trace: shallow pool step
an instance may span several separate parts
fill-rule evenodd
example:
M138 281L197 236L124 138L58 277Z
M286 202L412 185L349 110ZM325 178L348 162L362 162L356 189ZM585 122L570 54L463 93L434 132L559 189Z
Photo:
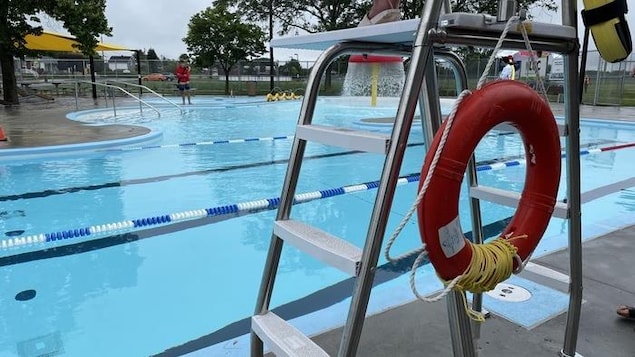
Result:
M358 276L362 257L362 250L358 247L342 239L302 222L294 220L283 220L274 223L273 233L280 238L308 254L323 262L341 270L353 276Z
M304 140L311 141L333 146L374 153L386 154L389 146L390 138L389 136L367 131L361 131L347 128L317 125L298 125L296 129L296 137Z
M322 350L319 346L297 329L270 311L264 314L252 316L251 323L252 330L277 357L283 356L304 357L328 357L328 354Z
M469 189L470 197L496 203L510 207L517 207L520 199L520 193L486 186L476 186ZM569 216L569 209L567 204L562 202L556 202L552 216L567 219Z

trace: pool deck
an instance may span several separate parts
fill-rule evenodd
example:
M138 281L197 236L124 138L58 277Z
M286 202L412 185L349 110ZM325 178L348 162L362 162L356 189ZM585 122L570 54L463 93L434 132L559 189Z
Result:
M66 114L77 110L74 98L59 97L52 101L48 101L41 99L35 99L31 102L27 101L17 106L6 106L0 109L0 126L9 140L0 142L0 150L5 149L31 148L48 146L78 144L131 138L147 134L151 131L145 127L129 125L86 125L79 122L67 119ZM81 98L77 106L81 110L104 108L103 101L95 103L92 99Z
M582 356L599 356L626 357L635 355L635 322L619 318L615 312L616 306L623 304L635 304L635 284L629 280L633 275L635 251L635 226L618 226L613 231L583 242L583 297L582 312L576 350ZM357 356L453 356L450 338L446 306L444 300L431 304L416 301L378 313L366 319ZM88 126L66 119L66 113L75 110L75 100L60 98L53 102L39 103L25 103L19 106L0 108L0 126L11 140L0 143L0 149L37 147L81 143L128 138L145 134L149 131L143 127L125 125L103 126ZM567 318L566 312L553 315L535 326L526 328L494 313L481 325L480 338L477 343L480 356L555 356L563 347ZM533 269L522 272L519 277L564 294L569 290L566 281L569 269L568 250L563 250L532 260L532 263L544 269ZM601 107L581 106L581 117L599 119L635 121L635 108ZM315 341L331 355L335 355L341 338L341 327L314 337ZM81 109L90 109L102 106L91 101L82 101ZM563 115L562 105L554 104L553 108L556 115Z
M581 356L601 356L622 357L635 356L635 322L618 317L615 312L617 305L635 303L635 285L629 280L633 272L632 258L635 254L635 226L631 226L583 243L583 303L576 352ZM446 304L443 300L437 303L412 302L366 318L357 356L453 356ZM563 347L567 317L566 312L552 317L535 327L528 329L493 313L481 324L480 337L476 344L480 356L557 356ZM569 267L568 251L564 250L538 259L532 259L533 263L568 276ZM519 274L523 278L551 288L566 294L568 287L557 274L549 276L526 271ZM336 355L342 332L340 328L315 337L315 341L331 355Z

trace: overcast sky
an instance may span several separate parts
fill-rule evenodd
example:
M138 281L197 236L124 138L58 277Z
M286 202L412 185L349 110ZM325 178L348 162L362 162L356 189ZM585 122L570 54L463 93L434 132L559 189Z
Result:
M207 0L107 0L106 14L109 24L113 29L113 37L104 37L103 42L120 45L134 49L146 49L153 48L158 55L170 58L176 58L187 51L182 39L186 36L187 26L191 17L211 5L211 1ZM296 57L301 61L314 61L321 52L280 49L274 49L275 59L283 61ZM541 22L561 23L560 13L549 13L542 11L534 13ZM635 20L635 12L631 11L628 15L629 27L633 28Z
M188 24L192 16L211 6L211 0L107 0L106 16L110 25L113 29L113 37L104 37L103 42L115 44L135 49L154 49L158 56L164 56L173 59L186 52L186 47L182 39L186 36ZM276 59L283 61L296 57L297 50L291 50L275 49L274 53ZM300 61L313 60L319 56L320 52L313 51L300 52L297 57Z

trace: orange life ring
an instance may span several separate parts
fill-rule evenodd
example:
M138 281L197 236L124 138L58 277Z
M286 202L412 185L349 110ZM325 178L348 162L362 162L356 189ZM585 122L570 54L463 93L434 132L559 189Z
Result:
M473 248L462 232L459 220L459 197L461 185L468 162L481 138L497 124L508 122L517 128L523 141L527 163L525 184L515 214L499 238L504 239L510 236L527 235L525 239L508 240L517 250L517 255L524 261L535 249L547 226L554 208L560 177L561 163L560 138L554 117L547 103L531 88L521 82L504 80L489 83L462 100L455 115L453 123L425 194L418 207L419 230L431 262L442 279L450 280L464 273L471 263ZM420 189L429 170L435 152L439 145L447 120L436 134L426 157L421 173ZM514 270L518 263L514 261Z

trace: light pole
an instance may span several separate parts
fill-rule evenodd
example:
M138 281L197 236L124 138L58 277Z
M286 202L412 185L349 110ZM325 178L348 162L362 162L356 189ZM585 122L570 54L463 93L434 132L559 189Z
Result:
M274 87L274 56L273 49L271 46L271 41L273 38L273 16L274 0L269 0L269 27L269 50L270 56L269 60L270 68L270 91L273 91Z
M299 78L301 70L301 63L300 65L299 59L299 55L296 53L294 53L295 58L298 63L298 65L300 68L298 68L298 73L296 74L296 78Z

